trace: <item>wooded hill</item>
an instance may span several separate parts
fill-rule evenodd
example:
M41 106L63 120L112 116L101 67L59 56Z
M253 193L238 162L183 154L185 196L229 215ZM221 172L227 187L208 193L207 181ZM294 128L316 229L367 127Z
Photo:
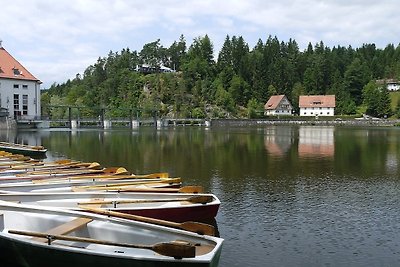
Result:
M216 59L212 40L207 36L195 38L189 46L183 35L168 48L163 47L159 40L144 45L141 51L131 51L128 47L119 52L111 52L105 57L101 57L81 74L61 84L54 84L42 94L43 114L49 113L53 116L66 116L65 110L50 108L48 106L67 105L90 107L79 111L79 116L96 115L100 107L105 108L107 117L129 117L135 112L140 112L142 116L156 113L161 116L212 118L220 117L254 117L261 116L264 105L271 95L286 94L298 113L298 95L329 94L336 95L335 115L359 115L363 113L380 117L400 116L400 103L391 103L389 92L376 84L377 79L400 79L400 45L389 44L383 49L378 48L373 44L365 44L359 48L336 46L332 48L325 46L322 41L314 45L310 43L305 51L301 51L295 40L281 41L276 37L269 36L264 42L261 38L251 50L241 36L227 37ZM145 64L154 69L154 73L148 74L137 71L137 66ZM165 66L177 71L169 73L161 72L160 66Z

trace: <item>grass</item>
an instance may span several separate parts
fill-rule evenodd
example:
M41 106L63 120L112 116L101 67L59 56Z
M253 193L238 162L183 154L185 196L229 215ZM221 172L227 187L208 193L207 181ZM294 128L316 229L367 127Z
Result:
M398 104L400 99L400 91L396 91L398 92L391 92L389 93L391 98L391 104L392 110L396 110Z

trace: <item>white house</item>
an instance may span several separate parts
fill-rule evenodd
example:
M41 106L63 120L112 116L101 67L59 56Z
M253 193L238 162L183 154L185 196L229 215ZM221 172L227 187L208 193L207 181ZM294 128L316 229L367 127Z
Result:
M310 96L300 96L299 99L300 116L334 116L335 102L335 95L312 95Z
M381 80L376 80L376 83L380 86L386 85L388 91L399 91L400 89L400 82L394 79L385 79Z
M275 95L270 97L270 98L264 106L264 115L292 115L292 110L293 110L292 106L290 102L285 95Z
M3 48L0 39L0 108L8 110L9 116L16 118L28 118L26 119L34 118L41 115L40 98L40 89L41 81L35 77Z

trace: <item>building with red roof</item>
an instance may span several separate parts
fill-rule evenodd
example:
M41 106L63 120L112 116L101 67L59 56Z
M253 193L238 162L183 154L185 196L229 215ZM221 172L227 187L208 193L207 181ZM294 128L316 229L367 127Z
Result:
M306 96L300 96L299 99L300 116L334 116L335 102L335 95L308 95Z
M33 119L41 115L40 98L40 89L41 81L34 76L3 47L0 39L0 106L3 110L7 110L10 117L18 118Z
M292 112L293 108L290 102L285 95L275 95L270 97L270 98L264 106L264 115L292 115Z

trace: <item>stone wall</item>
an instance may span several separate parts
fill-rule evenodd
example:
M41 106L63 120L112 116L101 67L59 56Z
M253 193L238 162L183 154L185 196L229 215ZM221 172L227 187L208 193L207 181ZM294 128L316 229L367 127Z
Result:
M327 125L360 126L394 126L400 124L400 120L388 120L380 119L376 120L372 119L360 119L338 120L326 120L322 119L318 120L313 119L305 120L298 119L286 120L245 119L214 119L210 122L212 126L222 126L220 127L228 126L234 126L239 127L246 126L269 125Z
M16 121L14 119L6 118L8 117L4 117L0 118L0 129L16 129Z

